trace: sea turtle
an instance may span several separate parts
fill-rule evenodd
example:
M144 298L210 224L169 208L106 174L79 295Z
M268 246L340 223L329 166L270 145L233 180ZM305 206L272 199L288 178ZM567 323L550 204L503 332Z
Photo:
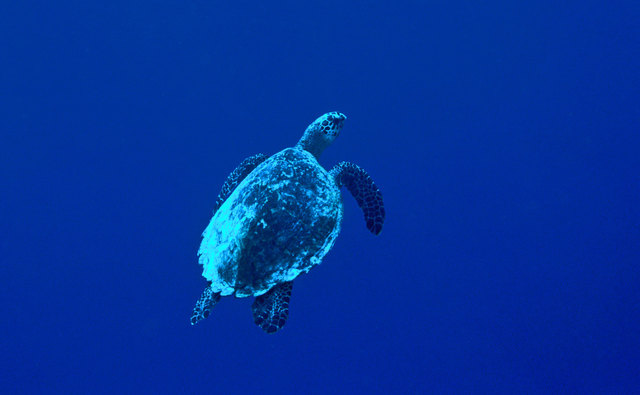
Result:
M286 323L293 280L301 273L305 273L318 264L332 247L341 227L343 208L340 186L347 187L364 213L367 228L376 235L380 234L385 216L381 192L366 172L355 164L343 161L327 172L317 161L325 148L335 140L342 128L346 117L338 112L330 112L321 116L308 126L302 137L294 147L284 149L270 157L260 154L247 158L229 175L216 201L212 219L204 231L198 254L208 285L196 304L191 319L192 326L207 317L221 296L256 297L252 306L254 322L267 333L274 333Z

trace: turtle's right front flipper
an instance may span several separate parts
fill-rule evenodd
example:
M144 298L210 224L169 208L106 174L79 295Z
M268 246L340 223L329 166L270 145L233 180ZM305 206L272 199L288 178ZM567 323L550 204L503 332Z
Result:
M367 228L375 235L379 235L382 229L385 217L385 212L382 194L379 189L365 170L354 164L349 162L341 162L332 169L330 173L334 178L338 187L346 186L364 213Z
M212 287L210 282L197 302L192 314L191 319L191 325L195 325L200 321L208 317L212 308L217 304L221 297L220 293L213 292Z
M229 175L224 184L220 193L219 194L214 207L213 213L214 215L219 208L231 194L238 184L260 164L268 158L265 154L257 154L243 160L241 164Z

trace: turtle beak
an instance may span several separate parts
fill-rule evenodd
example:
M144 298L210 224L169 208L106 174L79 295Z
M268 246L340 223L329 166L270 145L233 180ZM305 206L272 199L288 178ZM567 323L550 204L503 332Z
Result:
M327 117L329 121L335 124L336 129L338 129L338 130L342 128L347 117L343 114L339 112L333 112Z
M345 121L347 117L343 114L339 112L333 112L329 117L329 119L333 121L338 123L343 122Z

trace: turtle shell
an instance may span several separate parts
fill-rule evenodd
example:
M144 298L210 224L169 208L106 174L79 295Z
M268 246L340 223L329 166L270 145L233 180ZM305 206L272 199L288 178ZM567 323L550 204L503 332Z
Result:
M212 283L213 291L226 295L234 294L238 297L257 296L265 293L276 284L291 280L318 264L332 247L340 230L343 209L341 194L334 180L309 152L298 148L288 148L274 155L261 164L244 179L216 212L204 232L199 252L199 262L203 267L203 276Z

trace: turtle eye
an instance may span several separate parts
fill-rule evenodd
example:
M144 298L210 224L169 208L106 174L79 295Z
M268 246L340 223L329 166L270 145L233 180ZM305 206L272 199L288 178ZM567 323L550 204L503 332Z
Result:
M319 132L331 141L336 138L339 134L344 124L346 117L344 114L337 112L331 112L325 114L312 123L309 127L313 129L314 133L321 134L317 132Z

